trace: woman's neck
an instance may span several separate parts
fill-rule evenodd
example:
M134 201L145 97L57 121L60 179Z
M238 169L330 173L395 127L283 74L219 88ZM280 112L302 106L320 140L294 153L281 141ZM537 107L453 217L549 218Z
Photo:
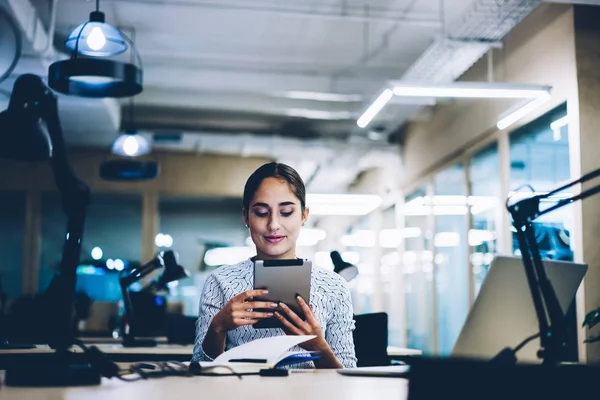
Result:
M296 259L297 257L294 249L281 255L277 256L268 255L261 252L257 250L257 255L251 258L252 261L261 260L273 260L292 259Z

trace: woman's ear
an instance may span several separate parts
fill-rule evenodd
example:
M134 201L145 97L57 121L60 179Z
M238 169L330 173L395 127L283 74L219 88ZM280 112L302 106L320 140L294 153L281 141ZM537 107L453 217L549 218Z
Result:
M308 207L306 207L303 213L302 220L302 226L304 226L308 218L308 217L310 210Z
M248 214L246 209L244 207L242 210L242 213L246 227L248 227Z

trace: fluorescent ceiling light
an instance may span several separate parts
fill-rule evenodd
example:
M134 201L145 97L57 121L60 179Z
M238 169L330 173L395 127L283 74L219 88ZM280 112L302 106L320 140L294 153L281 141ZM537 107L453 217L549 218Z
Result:
M372 120L391 99L394 94L390 88L385 89L371 105L361 116L357 121L357 125L361 128L365 128Z
M289 91L285 92L276 92L272 94L277 97L282 97L290 99L305 100L321 101L328 102L359 102L363 101L363 96L356 94L347 94L329 93L323 92L301 91Z
M376 195L354 194L307 194L306 204L310 209L311 215L366 215L378 207L382 201L381 197Z
M229 265L237 263L253 256L256 254L256 249L252 246L245 246L241 247L226 247L214 248L207 251L204 257L204 261L206 265L211 266Z
M553 131L561 128L569 123L569 119L567 114L566 116L554 121L550 124L550 127Z
M499 130L503 130L528 114L544 103L549 100L550 96L549 94L546 94L529 101L523 104L521 104L510 110L501 115L497 123L497 127Z
M291 108L286 110L285 115L293 117L297 117L310 119L327 120L336 120L353 119L353 113L346 111L332 112L328 111L316 110L297 108Z
M388 88L384 89L383 91L365 112L361 116L357 121L358 128L365 128L394 96L399 97L403 97L420 98L430 102L433 98L517 98L536 99L548 96L550 91L551 87L546 85L531 85L491 82L455 82L443 84L413 84L396 81L391 81Z
M485 82L455 82L447 84L436 84L432 85L396 83L392 82L393 92L395 96L411 97L443 97L466 98L535 98L549 93L550 87L539 85L527 85L503 83Z

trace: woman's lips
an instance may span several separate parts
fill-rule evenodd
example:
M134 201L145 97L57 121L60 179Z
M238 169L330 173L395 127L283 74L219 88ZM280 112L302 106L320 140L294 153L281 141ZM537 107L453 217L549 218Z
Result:
M271 243L278 243L284 239L286 237L284 236L265 236L265 240L266 240Z

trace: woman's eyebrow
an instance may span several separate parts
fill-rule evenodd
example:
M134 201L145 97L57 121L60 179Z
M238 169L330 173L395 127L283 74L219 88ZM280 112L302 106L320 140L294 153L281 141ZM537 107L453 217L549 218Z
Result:
M265 203L261 203L260 202L253 204L252 207L262 207L269 208L269 205ZM281 206L296 205L296 203L291 201L285 201L287 202L282 202L277 205Z

